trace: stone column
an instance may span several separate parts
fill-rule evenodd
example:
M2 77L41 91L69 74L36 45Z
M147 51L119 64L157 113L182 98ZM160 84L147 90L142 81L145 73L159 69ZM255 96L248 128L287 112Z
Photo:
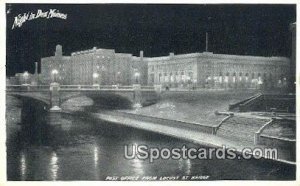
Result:
M55 82L50 84L50 101L51 105L50 112L57 112L61 111L60 104L60 94L59 89L60 91L60 87L59 83L58 83Z
M35 73L37 76L38 72L38 62L35 62Z
M133 84L133 90L134 92L133 99L134 97L133 102L133 107L136 108L140 108L142 107L141 100L141 95L142 97L141 92L141 85L139 84Z
M48 124L53 127L61 127L61 112L53 111L49 110L51 111L48 113Z
M50 99L51 107L48 113L48 118L47 116L48 124L48 130L47 134L49 139L50 139L50 144L52 145L56 145L60 143L61 134L62 124L61 117L60 98L60 84L55 82L54 82L50 84Z
M162 85L160 84L156 84L158 85L154 85L154 87L155 91L159 94L161 94L162 90Z

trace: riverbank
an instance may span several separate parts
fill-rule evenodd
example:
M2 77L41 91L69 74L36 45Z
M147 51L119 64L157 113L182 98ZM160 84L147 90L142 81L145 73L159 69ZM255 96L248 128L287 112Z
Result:
M209 90L205 90L201 91L187 91L183 92L169 91L163 92L163 93L159 102L155 104L137 109L133 110L122 110L122 112L132 113L135 114L155 117L174 120L178 120L187 122L200 123L206 125L216 125L221 122L224 117L219 115L215 115L215 111L224 111L228 110L229 104L235 103L242 100L255 95L256 91L228 90L213 91Z
M81 112L81 113L93 118L117 124L144 130L146 130L173 137L184 140L189 141L193 143L202 145L210 147L221 148L224 146L227 148L235 149L237 154L241 154L245 148L255 149L258 148L263 149L267 148L266 146L258 145L241 144L237 141L232 140L223 138L215 135L205 133L201 131L197 131L192 128L189 129L186 125L181 127L156 123L143 121L127 117L115 111L102 111L104 112L98 113ZM278 159L270 159L273 161L290 164L291 165L296 165L296 162L286 159L286 152L278 150Z
M253 145L253 143L247 143L244 141L239 141L232 139L227 134L226 138L216 135L212 135L212 130L226 117L223 115L215 115L216 110L220 111L227 110L229 104L246 98L254 93L244 93L224 91L218 92L190 92L186 93L176 92L168 92L163 94L160 103L134 110L121 110L115 111L99 109L93 110L92 113L86 113L91 117L118 124L132 127L155 132L191 141L195 143L216 147L221 147L225 144L227 148L233 148L237 149L237 152L241 152L245 147L253 149L256 147L263 149L268 147L260 145ZM81 97L69 101L70 105L78 105L75 107L67 104L63 105L63 110L68 110L72 112L77 111L85 113L84 109L79 105L90 106L93 104L88 98ZM295 163L288 154L288 150L278 149L278 161L293 164ZM256 118L265 119L269 117L256 116Z

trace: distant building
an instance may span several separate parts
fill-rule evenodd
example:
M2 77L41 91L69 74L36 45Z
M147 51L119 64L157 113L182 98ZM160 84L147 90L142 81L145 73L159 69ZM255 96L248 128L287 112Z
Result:
M50 84L53 80L55 73L54 75L54 70L58 71L58 81L63 84L70 84L72 81L72 65L70 60L70 56L63 56L62 51L62 46L58 45L56 47L55 55L53 56L41 58L41 72L40 76L42 84Z
M155 57L144 57L143 51L140 51L140 56L136 57L131 54L117 53L112 49L98 49L95 47L89 50L80 51L71 53L71 56L62 56L62 46L57 45L55 55L50 57L41 58L41 78L44 83L49 84L57 75L56 80L62 84L93 85L91 84L110 85L116 84L125 85L129 85L137 83L144 85L154 85L159 84L168 87L176 87L180 88L189 87L214 88L278 88L287 86L287 81L290 71L290 59L283 57L270 57L248 56L220 54L215 54L211 52L195 53L175 55L173 52L169 56ZM52 73L56 71L57 74Z
M141 78L147 78L147 64L141 62L143 57L136 57L131 54L121 53L116 53L115 50L109 49L98 49L95 47L89 50L80 51L71 53L71 56L62 56L62 47L58 44L56 48L55 56L47 57L41 59L41 71L43 83L49 84L54 79L52 72L54 70L58 71L58 81L62 84L71 84L90 85L95 84L109 85L116 84L125 85L129 85L133 83L134 75L134 71L139 71L139 80L142 84L146 84L148 80L141 80Z
M148 85L159 84L170 87L182 87L195 86L205 88L256 88L265 87L269 88L286 86L288 75L290 71L290 61L288 58L280 57L269 57L247 56L216 54L209 52L205 52L201 53L196 53L176 55L172 53L168 56L148 58L143 58L148 64Z
M7 78L7 83L11 85L22 85L26 84L37 85L38 83L38 79L39 75L37 73L33 74L32 74L27 71L23 72L25 73L16 73L15 76L11 77L10 76L8 80Z

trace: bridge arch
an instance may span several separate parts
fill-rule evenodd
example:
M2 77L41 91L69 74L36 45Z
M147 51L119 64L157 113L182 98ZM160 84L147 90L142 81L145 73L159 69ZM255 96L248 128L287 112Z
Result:
M91 99L93 102L93 104L89 106L99 108L106 108L123 109L127 109L132 108L132 107L134 103L134 96L132 92L125 93L119 94L121 93L103 92L94 92L89 93L85 92L80 92L69 95L61 95L61 98L60 105L66 104L69 100L76 98L82 97L84 96Z
M21 111L20 115L21 127L24 129L29 130L34 134L38 131L40 127L44 126L48 123L47 118L50 105L48 101L44 99L35 97L31 95L7 94L9 96L19 99L21 104L19 106Z
M43 96L39 96L28 93L7 93L7 95L12 96L19 99L25 99L33 101L33 102L37 101L41 103L41 104L45 104L45 106L49 107L50 105L50 100L47 98Z

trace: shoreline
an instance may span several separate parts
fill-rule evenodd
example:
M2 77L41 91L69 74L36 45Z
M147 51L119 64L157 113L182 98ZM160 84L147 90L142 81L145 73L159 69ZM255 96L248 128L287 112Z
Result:
M227 149L229 148L233 148L237 150L234 152L240 155L245 147L251 148L253 149L257 147L262 148L266 148L266 146L256 145L251 145L253 146L248 145L244 146L238 145L232 141L218 136L206 133L199 131L195 131L187 129L187 126L183 126L182 129L175 128L171 126L167 126L163 124L148 122L137 120L127 117L118 115L118 111L107 111L104 113L97 113L82 111L72 112L74 111L62 111L62 113L74 115L76 113L81 113L85 116L89 116L95 119L110 122L116 124L139 129L153 132L188 141L193 143L216 148L221 148L225 145ZM292 165L296 165L296 162L288 160L277 158L279 159L269 159L261 157L257 160L261 159L275 161L281 163ZM168 120L171 122L173 120ZM248 153L252 155L252 153Z

